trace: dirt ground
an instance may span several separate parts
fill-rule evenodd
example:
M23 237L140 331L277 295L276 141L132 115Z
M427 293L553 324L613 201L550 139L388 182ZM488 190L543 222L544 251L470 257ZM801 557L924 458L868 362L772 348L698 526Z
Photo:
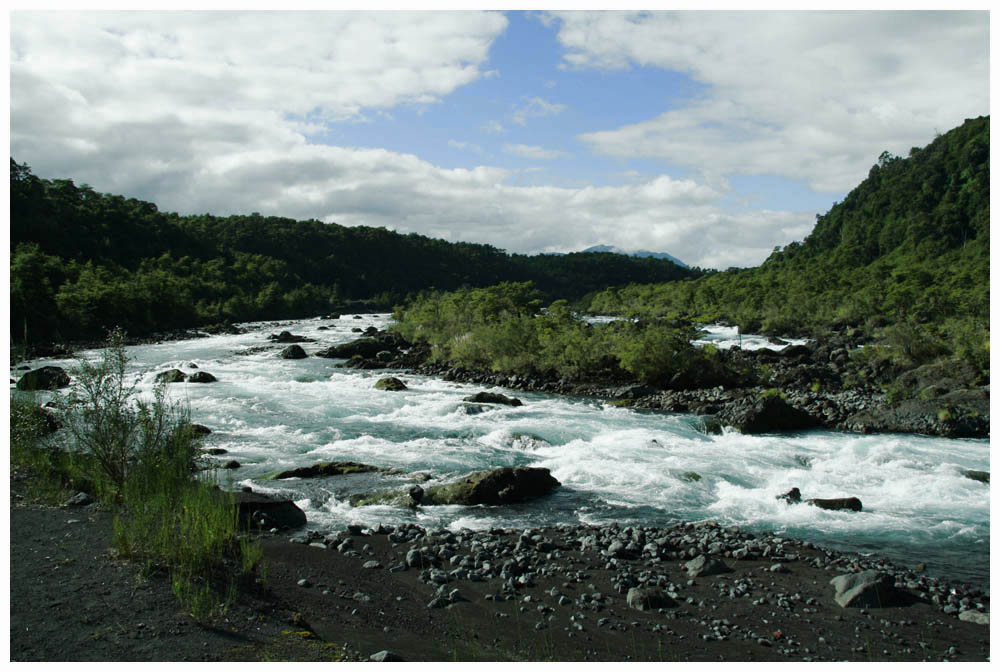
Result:
M14 661L360 661L386 649L403 661L907 661L988 661L990 627L962 621L919 599L895 608L845 609L834 603L829 572L801 561L788 564L789 573L770 573L767 560L733 562L734 573L689 580L678 563L668 563L667 572L683 589L684 600L674 609L642 611L627 606L625 596L613 590L614 574L595 553L566 548L561 557L587 576L581 581L545 576L510 600L486 599L501 592L498 580L458 583L462 600L443 608L429 608L436 591L420 580L417 570L388 572L405 558L406 544L395 547L384 534L367 537L359 558L333 550L289 542L290 533L263 538L267 588L256 594L242 594L224 617L201 624L182 612L165 576L142 576L136 567L111 555L111 517L93 507L61 508L28 504L12 490L10 521L10 659ZM726 593L740 579L758 586L763 603ZM602 592L602 607L584 610L577 598L582 593ZM791 606L779 604L782 596L797 595ZM370 560L379 560L380 568L363 567ZM568 600L554 600L553 587ZM803 557L821 551L803 548Z

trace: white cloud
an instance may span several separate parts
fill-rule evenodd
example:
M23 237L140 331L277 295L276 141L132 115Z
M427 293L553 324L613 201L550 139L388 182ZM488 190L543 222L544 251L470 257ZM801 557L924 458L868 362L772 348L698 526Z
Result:
M568 67L610 69L647 65L682 72L708 87L701 97L650 120L581 136L599 153L623 157L651 157L713 173L773 175L802 179L817 191L846 192L861 180L884 149L904 156L911 146L924 146L936 130L948 130L968 118L989 113L989 14L984 12L656 12L639 14L612 12L569 12L559 14L559 40L567 50L564 59Z
M540 147L521 144L508 144L503 145L503 152L524 158L539 160L547 160L560 158L564 158L570 156L567 152L556 150L551 150Z
M505 128L499 121L491 120L482 126L482 130L488 133L495 134L507 132Z
M559 114L566 109L566 105L556 103L552 103L540 97L533 97L513 112L512 117L513 123L522 126L526 126L528 118L537 117L545 117Z
M322 130L330 120L374 118L398 105L428 105L482 76L491 43L507 26L503 16L486 13L327 13L311 14L139 13L13 14L11 24L11 155L45 177L68 177L102 191L154 201L162 210L223 215L252 212L390 228L450 239L484 242L515 252L566 251L599 243L669 252L691 264L711 267L759 264L775 246L804 236L812 226L814 213L763 212L735 214L719 205L728 195L725 182L652 176L620 187L511 186L511 173L495 167L447 170L412 155L378 149L360 149L310 144L305 137ZM514 121L562 113L566 106L533 97L514 112ZM450 147L475 151L474 144L452 139ZM591 141L607 150L606 137ZM553 152L530 146L519 151Z

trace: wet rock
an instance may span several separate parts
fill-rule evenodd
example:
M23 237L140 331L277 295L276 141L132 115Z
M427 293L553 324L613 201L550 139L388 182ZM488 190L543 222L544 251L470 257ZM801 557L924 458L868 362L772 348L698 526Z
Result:
M720 420L745 434L757 434L800 430L817 426L821 423L806 412L792 406L778 396L771 396L741 405L732 405L720 413Z
M15 385L16 389L24 391L47 390L52 390L60 388L68 387L70 383L70 379L68 375L62 368L53 366L46 366L38 369L32 370L22 375Z
M346 461L317 463L312 465L279 472L268 478L277 480L291 478L312 478L336 476L355 473L382 472L390 471L389 469L361 463Z
M876 570L866 570L866 571L834 577L830 582L835 591L834 600L842 607L884 607L893 606L898 603L898 597L894 577Z
M787 492L781 495L776 496L776 499L780 499L785 501L789 504L797 504L801 502L801 493L798 487L794 487Z
M297 345L290 345L282 350L279 356L283 359L302 359L308 356L301 346Z
M387 377L379 380L375 383L375 389L390 391L401 391L409 389L400 379L393 377Z
M972 470L962 470L962 475L970 479L984 483L989 484L990 480L990 476L989 472Z
M524 501L545 495L559 485L559 481L552 477L548 469L533 467L505 467L488 471L473 473L455 482L428 489L424 496L425 503L470 505L485 504L505 504Z
M367 359L376 357L379 352L386 349L382 341L375 338L363 338L352 342L336 346L332 346L326 349L318 351L314 354L319 357L341 359L349 359L356 356Z
M199 371L188 377L188 382L195 383L210 383L218 381L214 375L204 371Z
M862 503L860 499L856 497L850 497L846 498L818 499L810 499L805 503L822 509L839 511L846 510L858 512L862 511Z
M462 399L466 402L490 404L500 404L514 407L518 407L523 405L519 399L515 398L511 398L499 393L480 392Z
M369 661L374 662L404 662L404 658L400 656L400 655L389 650L383 650L373 654L369 657Z
M268 340L278 343L284 343L288 344L293 343L314 342L314 339L313 339L299 335L295 335L287 331L283 331L276 335L272 334L268 336Z
M195 423L190 423L188 427L193 436L206 436L212 433L211 429L203 425Z
M185 382L188 377L185 373L178 369L174 368L158 373L155 378L155 382L170 383L174 383Z

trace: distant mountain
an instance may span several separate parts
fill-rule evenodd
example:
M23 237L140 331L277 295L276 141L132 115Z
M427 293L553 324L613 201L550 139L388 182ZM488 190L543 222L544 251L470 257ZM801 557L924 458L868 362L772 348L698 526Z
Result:
M644 250L634 251L630 252L614 246L604 245L596 245L580 251L583 253L609 253L620 254L640 258L646 258L665 259L685 268L690 268L687 264L673 256L667 253Z

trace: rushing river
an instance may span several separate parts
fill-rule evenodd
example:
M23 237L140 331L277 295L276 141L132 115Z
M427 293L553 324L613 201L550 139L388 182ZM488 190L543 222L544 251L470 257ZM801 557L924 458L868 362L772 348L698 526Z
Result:
M613 407L594 400L500 390L525 402L521 407L493 406L471 415L461 399L484 388L405 373L336 368L337 359L283 360L276 349L237 354L268 343L267 335L285 329L317 340L303 345L307 353L358 337L352 327L387 326L388 314L288 323L247 325L251 332L129 348L133 366L148 391L156 373L175 366L191 374L191 364L218 377L218 383L168 385L171 397L188 407L193 421L212 428L205 447L225 449L242 466L226 473L234 486L291 496L307 513L310 527L321 530L340 529L347 523L404 522L453 528L532 527L565 523L658 525L707 519L754 528L767 528L833 548L878 554L906 566L925 561L931 573L988 587L989 578L989 486L962 476L962 469L989 471L989 440L957 440L905 435L856 435L824 431L758 436L703 434L694 416L637 411ZM412 510L383 506L352 508L345 499L354 492L402 486L414 482L407 476L368 475L315 480L263 480L278 470L335 460L349 460L414 472L430 472L435 482L490 468L523 465L547 467L562 484L551 496L523 505L500 507L435 506ZM804 498L858 496L865 505L862 513L827 511L804 505L790 506L774 497L798 486ZM383 375L402 377L410 390L388 393L373 388ZM707 338L725 348L733 334L715 329ZM72 359L31 362L71 367Z

